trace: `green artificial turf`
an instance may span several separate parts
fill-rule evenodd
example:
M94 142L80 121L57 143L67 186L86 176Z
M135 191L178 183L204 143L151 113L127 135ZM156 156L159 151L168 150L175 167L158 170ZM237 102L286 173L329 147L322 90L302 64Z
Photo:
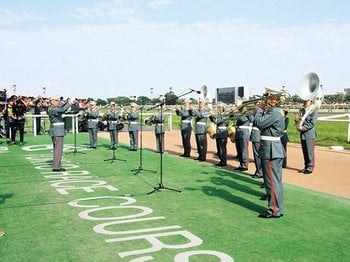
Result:
M64 175L51 172L52 153L49 147L51 139L46 135L26 138L24 147L9 146L2 140L0 158L0 229L6 231L6 235L0 239L0 261L132 261L144 257L145 261L173 261L176 255L191 251L196 254L188 261L220 261L216 256L198 255L199 251L222 252L236 261L348 261L350 254L350 235L349 231L350 203L348 199L308 190L290 185L285 185L285 213L283 219L261 219L256 216L266 210L266 201L259 200L264 191L260 186L261 181L254 180L246 175L234 171L216 167L209 163L201 163L167 154L162 155L163 169L160 168L161 155L149 150L143 150L141 164L140 151L134 152L128 151L128 145L121 145L116 152L116 157L125 160L109 161L112 156L108 140L99 139L98 150L86 150L88 138L86 132L77 136L77 152L73 153L73 134L66 135L65 142L64 165L69 173L67 182L61 179ZM152 236L172 248L163 248L158 251L147 251L152 245L143 238ZM180 231L189 234L199 241L196 246L183 247L191 241L180 235ZM87 187L97 183L118 189L114 191L101 187L88 192ZM126 255L131 251L145 250L144 254ZM159 237L160 233L170 233L174 235ZM66 190L67 194L60 194L57 189ZM149 194L160 185L162 189ZM108 242L110 238L119 242ZM105 230L102 234L97 228ZM73 206L77 202L82 206ZM141 212L149 213L140 216ZM134 202L126 203L127 199ZM87 198L91 200L78 201Z

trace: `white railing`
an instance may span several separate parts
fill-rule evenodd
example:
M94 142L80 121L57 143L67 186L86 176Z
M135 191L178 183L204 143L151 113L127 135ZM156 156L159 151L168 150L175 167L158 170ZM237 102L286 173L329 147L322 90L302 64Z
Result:
M331 122L339 122L346 123L348 124L347 133L347 142L350 142L350 114L337 114L335 115L322 117L318 117L318 121ZM341 118L343 117L347 117L347 121L346 119L335 119L337 118Z
M26 114L26 124L27 126L31 118L32 120L32 128L33 136L37 136L37 127L36 118L40 118L45 120L44 121L48 119L48 115L46 114ZM73 118L72 119L72 132L74 133L78 133L79 132L79 128L78 127L79 121L78 116L82 114L80 113L76 113L78 114L64 114L63 116L64 118L69 117ZM170 113L163 113L167 116L168 128L169 131L172 131L172 114ZM143 121L147 116L151 116L155 114L150 113L143 113L142 115Z

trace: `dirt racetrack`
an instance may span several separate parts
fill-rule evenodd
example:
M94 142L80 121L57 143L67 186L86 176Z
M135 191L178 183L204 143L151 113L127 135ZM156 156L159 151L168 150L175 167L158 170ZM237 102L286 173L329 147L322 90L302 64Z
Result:
M334 151L325 147L316 147L315 152L316 156L315 161L316 162L314 171L312 175L299 174L298 170L303 168L303 158L300 144L289 143L287 151L288 157L287 168L283 169L283 177L284 183L291 184L310 189L334 195L350 198L350 151ZM171 131L167 131L165 137L165 152L170 154L179 155L183 153L180 131L175 130ZM227 169L236 168L239 164L238 160L234 157L236 153L235 145L228 140L228 164ZM155 149L155 136L153 131L143 131L142 140L143 148ZM208 147L207 162L214 164L218 162L217 156L214 155L216 148L215 140L208 138ZM249 149L250 157L249 170L245 172L248 176L254 174L255 168L253 158L251 144ZM195 138L194 134L191 135L191 144L192 148L191 157L193 159L197 157ZM119 132L119 142L129 144L129 139L128 132ZM100 137L109 138L109 132L99 132Z

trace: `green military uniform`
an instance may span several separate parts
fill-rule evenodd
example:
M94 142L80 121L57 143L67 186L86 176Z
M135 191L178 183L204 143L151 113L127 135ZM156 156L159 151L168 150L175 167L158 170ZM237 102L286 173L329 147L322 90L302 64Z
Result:
M127 115L127 120L129 121L128 128L129 135L130 141L130 150L132 151L136 151L138 148L138 136L139 126L138 124L139 112L129 112Z
M316 133L315 126L317 119L318 115L317 111L313 111L309 116L307 116L302 125L302 129L300 132L300 137L302 149L304 160L304 169L303 169L299 171L305 174L309 174L312 173L314 168L315 162L315 155L314 150L315 146L315 142L317 135ZM300 111L300 115L303 116L306 110L307 109L303 108Z
M252 116L240 116L236 121L236 131L235 142L238 159L240 163L240 166L235 169L237 170L244 171L248 170L249 156L249 147L250 129L250 125L252 120Z
M65 171L62 167L61 162L63 150L65 130L64 126L63 117L62 115L70 108L70 103L65 103L67 104L59 104L57 107L53 106L49 107L48 112L49 119L51 124L50 131L50 136L52 137L53 149L53 171Z
M209 117L210 121L215 124L217 125L217 129L215 139L216 137L216 143L218 156L220 160L220 162L216 165L219 166L227 166L227 143L228 133L227 129L229 122L229 117L226 117L221 114L223 113L218 112L217 114Z
M203 108L200 108L196 110L190 110L190 115L194 116L195 122L195 134L197 147L198 157L196 160L202 161L206 161L207 147L207 121L209 114L208 110L207 110Z
M182 142L184 150L184 153L180 156L186 157L190 157L191 151L191 142L190 144L192 129L192 117L188 109L179 109L181 110L176 110L176 115L180 116L181 118L181 132Z
M282 180L282 165L285 154L283 146L280 137L282 136L284 129L284 115L282 110L277 106L265 111L258 109L255 116L254 125L261 130L261 145L259 153L265 184L266 192L268 199L268 209L266 213L259 215L259 217L267 218L274 217L279 217L283 216L284 208L284 196Z
M261 160L259 155L260 145L261 147L260 140L260 130L254 123L254 119L250 137L250 140L252 143L253 154L255 167L255 172L253 176L251 177L256 178L262 178L263 176L261 168ZM254 118L255 120L255 115Z
M111 145L110 146L111 149L117 149L118 143L118 134L120 123L120 121L119 121L121 117L120 113L114 110L112 110L108 112L106 117L108 125L108 129L110 134L110 141Z
M165 129L164 125L165 121L165 117L164 113L158 113L154 115L153 122L155 124L155 128L154 130L156 138L156 142L157 152L159 153L163 153L164 151L164 139Z
M97 145L97 136L99 120L98 119L99 114L99 110L95 109L90 111L89 112L88 110L86 114L88 126L89 140L90 143L89 148L93 148L96 149Z

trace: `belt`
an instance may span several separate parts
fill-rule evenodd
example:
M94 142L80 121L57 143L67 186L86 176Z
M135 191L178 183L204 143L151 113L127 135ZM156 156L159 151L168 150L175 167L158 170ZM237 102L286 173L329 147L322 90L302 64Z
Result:
M53 123L53 126L59 126L64 125L64 122L56 122L58 123Z
M261 140L270 141L280 141L280 137L265 136L263 134L260 138Z
M129 123L131 124L137 124L137 122L136 121L132 121L132 122Z
M208 125L206 123L202 122L198 122L195 124L202 125Z
M109 122L111 123L119 123L119 121L115 120L111 121Z
M287 130L282 131L285 133L287 133Z
M88 119L88 121L96 122L100 121L97 119Z
M225 126L220 126L216 128L223 130L226 130L228 128Z
M238 126L239 129L250 129L250 127L248 126Z
M191 120L183 120L180 122L187 123L191 123L193 121Z
M253 130L257 130L260 131L260 129L256 127L252 127Z

